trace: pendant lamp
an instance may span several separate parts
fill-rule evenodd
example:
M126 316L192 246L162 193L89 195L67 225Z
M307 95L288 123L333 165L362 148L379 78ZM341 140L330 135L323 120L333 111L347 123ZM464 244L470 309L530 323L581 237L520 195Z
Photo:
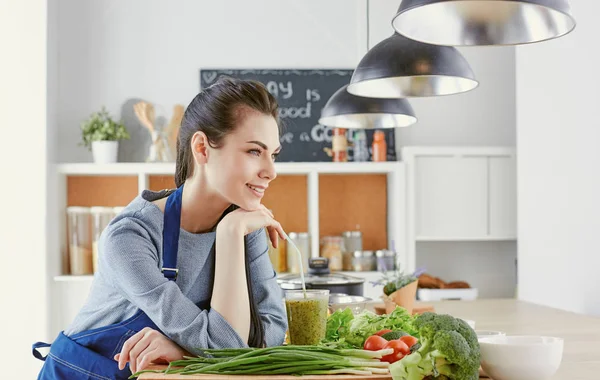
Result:
M327 102L322 110L319 123L324 126L352 129L378 129L402 127L406 127L415 123L417 119L411 106L406 99L376 99L352 95L347 90L348 85L345 85L334 93Z
M414 124L417 120L411 105L406 99L380 99L372 97L362 97L351 94L347 91L348 85L345 85L336 91L329 99L321 111L320 124L325 126L352 129L378 129L404 127ZM367 0L366 5L367 37L367 53L369 50L369 0Z
M515 45L533 43L553 39L567 34L575 28L576 23L567 0L402 0L397 13L391 23L397 32L409 38L431 44L453 46Z
M476 88L479 84L468 62L456 48L452 47L427 44L409 39L395 32L392 36L382 41L374 47L363 57L353 74L348 90L352 94L359 96L382 98L420 97L450 95L465 92Z

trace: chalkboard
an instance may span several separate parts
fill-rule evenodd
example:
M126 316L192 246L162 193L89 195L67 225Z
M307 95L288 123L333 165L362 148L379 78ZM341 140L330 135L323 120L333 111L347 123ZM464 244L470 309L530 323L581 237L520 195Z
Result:
M327 154L324 148L331 148L332 134L332 128L320 125L318 121L322 109L331 96L340 88L350 82L353 70L306 70L276 69L242 70L214 69L210 70L202 69L200 73L200 90L204 89L217 81L223 75L240 79L250 79L262 82L277 100L280 108L279 113L283 126L283 132L280 139L283 148L278 158L278 162L323 162L332 161L331 157ZM385 130L387 146L387 161L396 161L394 129ZM372 142L373 130L367 130L367 143L370 148ZM349 143L348 157L352 160L352 149ZM348 137L354 131L348 130Z

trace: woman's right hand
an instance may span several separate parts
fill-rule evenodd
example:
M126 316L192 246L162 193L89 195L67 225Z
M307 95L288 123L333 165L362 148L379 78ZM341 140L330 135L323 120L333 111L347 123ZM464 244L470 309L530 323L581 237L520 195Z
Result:
M280 223L275 220L273 215L263 204L259 209L252 211L244 210L240 208L233 211L226 215L217 226L217 233L225 231L228 233L241 233L245 236L254 231L266 227L273 247L278 248L278 236L285 240L285 235Z

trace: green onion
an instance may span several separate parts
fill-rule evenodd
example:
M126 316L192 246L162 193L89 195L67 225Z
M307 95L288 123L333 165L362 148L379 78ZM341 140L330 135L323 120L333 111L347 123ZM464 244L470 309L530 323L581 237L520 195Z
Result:
M289 345L256 349L252 348L218 349L201 349L198 357L185 356L183 360L172 361L164 371L150 370L140 371L132 375L130 379L137 377L143 373L149 372L170 374L175 373L184 374L216 374L239 375L245 374L264 375L286 374L290 375L327 374L349 374L364 375L389 373L388 367L390 363L379 361L382 357L393 353L393 349L385 349L377 351L370 351L354 349L337 349L319 346L299 346Z

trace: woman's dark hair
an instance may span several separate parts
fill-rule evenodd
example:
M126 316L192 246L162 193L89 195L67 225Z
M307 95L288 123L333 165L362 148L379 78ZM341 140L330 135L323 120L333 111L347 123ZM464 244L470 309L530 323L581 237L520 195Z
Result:
M200 130L207 136L209 146L216 148L221 146L226 135L233 132L245 114L245 109L250 109L273 117L279 126L278 107L276 99L269 93L264 85L257 81L235 79L221 76L218 81L198 94L188 106L184 114L177 142L177 153L175 183L178 188L194 173L193 156L191 148L191 137ZM249 260L246 256L246 276L250 307L251 323L248 341L248 345L252 347L265 347L264 331L254 298L250 273ZM236 209L237 205L233 205L224 212L223 216ZM243 248L247 250L246 239ZM213 245L213 254L217 250Z
M245 115L244 109L250 109L273 117L279 126L278 105L276 100L261 82L250 80L243 80L226 77L221 77L214 84L200 92L189 104L183 117L177 141L177 152L175 182L178 188L193 174L193 157L190 144L192 136L199 131L203 132L207 137L209 145L214 148L222 147L222 141L226 135L234 131L241 118Z

